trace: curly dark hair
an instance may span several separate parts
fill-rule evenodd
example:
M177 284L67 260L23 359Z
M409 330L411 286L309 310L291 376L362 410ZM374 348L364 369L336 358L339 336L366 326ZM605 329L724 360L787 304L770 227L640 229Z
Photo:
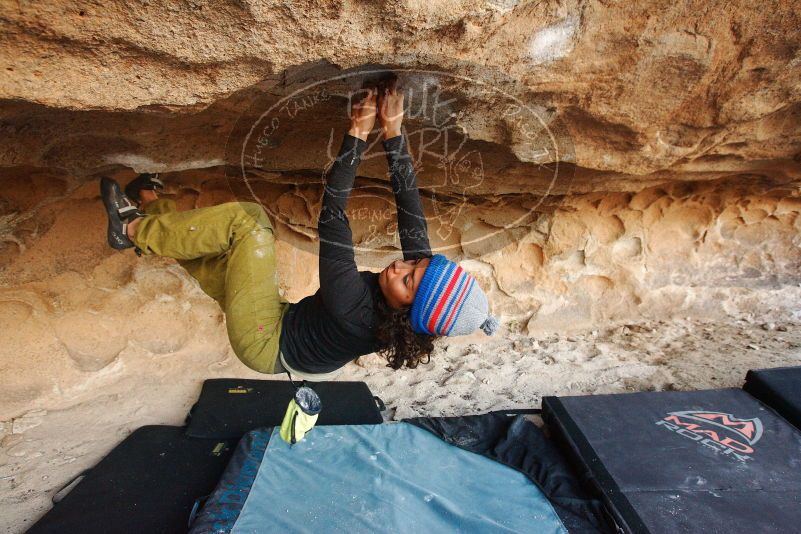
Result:
M377 323L375 329L375 334L382 348L378 350L379 354L387 360L388 366L396 370L405 366L413 370L421 363L426 364L430 362L430 355L434 348L433 343L437 336L417 333L412 330L409 313L410 307L396 308L391 307L384 298L377 298L376 305Z

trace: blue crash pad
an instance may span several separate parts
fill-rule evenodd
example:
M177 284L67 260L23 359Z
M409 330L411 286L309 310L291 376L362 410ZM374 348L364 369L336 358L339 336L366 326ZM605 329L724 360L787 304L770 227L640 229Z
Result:
M382 533L457 532L507 533L518 532L563 533L567 532L548 500L524 474L485 457L448 444L427 431L407 423L398 424L317 427L302 441L292 447L279 438L278 428L259 430L249 433L241 446L249 449L249 461L234 461L194 525L193 533L214 532L250 533L255 532L359 532Z

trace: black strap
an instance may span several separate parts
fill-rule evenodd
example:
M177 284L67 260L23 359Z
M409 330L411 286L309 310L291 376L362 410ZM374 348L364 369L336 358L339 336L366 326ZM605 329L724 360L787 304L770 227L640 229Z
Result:
M382 412L386 411L386 406L384 402L380 397L376 396L373 397L380 412Z
M190 529L196 518L197 514L199 510L203 505L206 501L210 495L206 495L201 497L200 497L194 501L192 509L190 513L189 518L186 526Z
M307 385L305 379L301 381L300 385L298 385L292 380L292 376L288 370L285 371L292 386L297 390L301 387L303 387Z
M296 442L296 435L295 430L296 420L298 416L298 412L296 410L292 417L291 426L291 443L293 446Z

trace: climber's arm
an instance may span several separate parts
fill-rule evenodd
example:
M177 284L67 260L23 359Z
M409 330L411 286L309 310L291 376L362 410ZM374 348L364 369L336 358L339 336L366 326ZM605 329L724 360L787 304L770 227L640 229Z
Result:
M350 134L345 135L338 155L326 178L326 182L318 225L320 241L319 262L320 294L327 309L335 315L345 316L370 298L369 290L359 274L355 260L351 230L346 213L347 202L353 186L356 171L367 142Z
M412 158L407 149L407 141L403 135L398 135L383 141L391 176L391 181L396 203L399 236L405 260L431 256L427 225L424 215Z

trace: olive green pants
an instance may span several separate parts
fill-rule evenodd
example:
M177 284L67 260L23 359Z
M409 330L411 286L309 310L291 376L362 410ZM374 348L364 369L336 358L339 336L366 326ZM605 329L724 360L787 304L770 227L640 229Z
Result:
M215 206L178 212L173 201L168 199L159 199L146 206L145 215L137 227L133 241L144 253L173 258L194 277L205 292L219 303L225 314L229 340L235 353L244 364L258 372L269 373L280 372L280 362L277 367L282 320L289 304L280 297L274 247L274 233L266 214L260 204L245 202L231 202Z

